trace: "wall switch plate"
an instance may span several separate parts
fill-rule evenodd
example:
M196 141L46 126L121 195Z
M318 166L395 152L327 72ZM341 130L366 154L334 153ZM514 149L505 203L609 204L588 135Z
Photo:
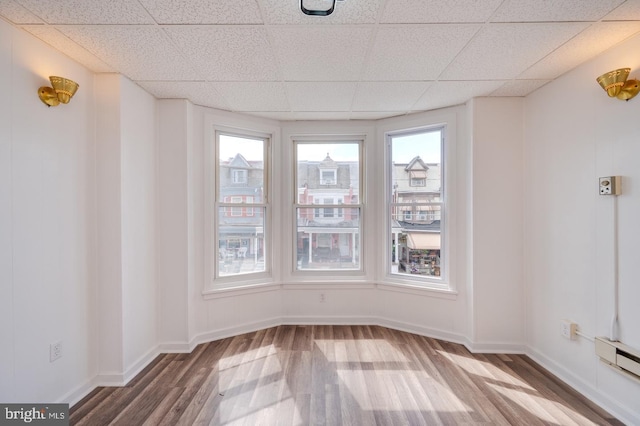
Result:
M599 195L620 195L621 191L621 176L609 176L607 177L599 177Z
M561 323L561 335L566 338L570 340L575 340L577 336L577 324L569 320L562 320Z

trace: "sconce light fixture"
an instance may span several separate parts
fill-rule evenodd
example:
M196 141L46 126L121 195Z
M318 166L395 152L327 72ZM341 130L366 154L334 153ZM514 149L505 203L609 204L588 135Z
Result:
M40 100L48 106L56 106L62 103L67 104L73 96L79 87L77 83L71 80L62 77L54 76L49 77L52 87L43 86L38 89L38 93Z
M333 13L336 4L336 0L300 0L300 7L302 12L307 15L316 16L327 16ZM340 1L345 1L343 0L337 0Z
M615 97L619 99L628 101L637 95L640 91L640 81L633 79L627 80L631 68L622 68L608 72L598 77L597 81L610 97Z

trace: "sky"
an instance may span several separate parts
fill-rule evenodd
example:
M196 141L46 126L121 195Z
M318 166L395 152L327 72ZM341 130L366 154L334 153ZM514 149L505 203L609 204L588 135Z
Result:
M263 147L263 141L258 139L251 139L233 136L224 135L220 135L219 154L220 161L235 157L238 152L248 161L263 161L264 150Z
M419 155L424 162L429 163L441 163L441 131L431 131L426 133L415 134L404 136L396 136L392 137L392 158L395 163L409 163L414 157Z
M441 163L441 131L430 131L424 133L392 136L392 158L395 163L407 163L418 155L427 163ZM322 161L328 153L334 161L358 161L358 143L315 143L298 143L298 160ZM220 135L219 158L225 160L233 157L239 152L249 161L263 161L263 141L259 140L225 135Z

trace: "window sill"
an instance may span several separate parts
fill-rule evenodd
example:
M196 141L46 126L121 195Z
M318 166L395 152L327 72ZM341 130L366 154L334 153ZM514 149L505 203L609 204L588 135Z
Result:
M245 295L278 290L282 288L282 285L278 283L268 282L256 283L248 284L244 283L240 284L231 284L207 289L202 293L205 300L233 297Z

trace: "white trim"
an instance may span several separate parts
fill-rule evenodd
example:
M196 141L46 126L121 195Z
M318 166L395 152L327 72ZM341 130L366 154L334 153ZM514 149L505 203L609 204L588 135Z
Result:
M388 318L383 318L379 317L376 325L385 327L396 330L436 339L458 344L467 345L467 340L465 336L461 334L439 329L431 328L416 324L393 320Z
M625 424L634 425L640 425L640 412L636 411L632 411L621 405L616 401L587 382L583 379L535 349L527 345L525 354L535 362L549 371L564 383L572 388L597 405L604 409L619 420Z
M378 240L381 247L377 259L378 268L376 272L380 280L391 283L412 284L419 286L431 287L436 290L445 289L455 292L458 286L456 272L459 266L456 254L457 232L456 198L459 188L456 179L458 157L457 146L457 129L459 125L455 107L446 110L423 113L381 120L377 125L377 138L381 145L380 159L383 166L383 178L380 183L385 188L381 205L386 206L392 205L388 188L391 177L391 163L390 136L401 134L416 133L442 128L441 153L443 160L441 167L442 188L441 201L445 214L441 216L441 234L444 238L441 249L442 267L443 273L436 284L427 277L406 277L401 274L393 274L390 254L392 233L390 229L390 211L386 207L378 220L378 226L385 231Z
M286 316L282 318L282 325L377 325L377 321L375 317L363 316Z
M246 284L247 281L242 281L242 283L237 286L218 287L206 290L202 293L205 300L240 296L242 295L259 293L263 292L279 290L282 286L278 283L268 282L262 282Z
M56 403L68 403L71 408L96 389L98 386L96 383L96 375L90 380L73 390L57 400Z
M277 216L281 209L278 205L280 199L276 189L281 178L273 173L273 159L278 158L277 153L278 147L281 137L281 125L277 122L271 120L248 116L244 117L220 111L207 110L203 117L203 139L204 163L203 167L204 185L204 260L203 265L204 273L203 294L208 294L217 290L235 286L239 286L256 281L271 281L276 268L273 254L281 243L275 230ZM265 194L263 202L259 204L243 205L243 207L266 207L264 222L264 241L266 253L265 260L265 271L215 278L216 267L215 262L217 248L217 236L213 236L214 227L213 218L219 213L214 209L218 199L217 190L217 165L214 157L217 156L216 143L216 132L244 135L253 138L266 139L266 144L263 166Z
M526 346L524 343L496 342L476 343L468 340L465 345L469 351L475 354L518 354L522 355L526 354Z
M198 345L240 335L257 331L264 329L282 325L282 318L274 318L248 323L242 325L230 327L218 330L211 331L199 334L193 337L189 343L190 351L191 353Z

